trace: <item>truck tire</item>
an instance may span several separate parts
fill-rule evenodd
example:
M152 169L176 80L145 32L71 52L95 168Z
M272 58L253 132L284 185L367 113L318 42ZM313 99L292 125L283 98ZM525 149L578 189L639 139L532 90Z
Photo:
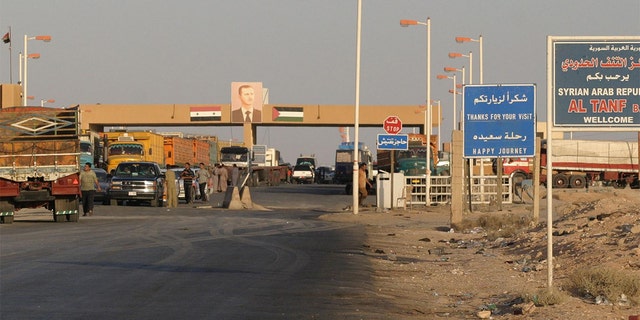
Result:
M573 188L584 188L586 184L586 178L583 176L576 175L572 175L570 178L569 183L570 187Z
M66 215L60 214L56 215L58 214L53 213L53 218L55 222L65 222L66 220Z
M14 216L12 215L10 216L4 216L0 217L0 223L3 224L12 224L14 220Z
M556 174L553 178L553 184L552 184L554 188L565 188L568 186L569 180L567 176L563 174Z
M7 213L11 211L12 215L5 215L0 217L0 223L5 224L9 224L13 223L14 219L15 208L13 204L12 204L8 201L0 201L0 210L1 212L5 212Z
M73 211L75 211L75 213L67 214L66 216L66 220L70 222L78 222L79 220L79 199L76 198L67 202L67 208Z
M626 181L621 179L622 180L614 180L612 184L615 189L623 189L627 186Z
M72 221L77 222L79 217L70 217L73 215L79 216L79 200L74 197L66 197L64 198L58 198L53 201L53 209L52 207L53 218L55 222L59 222ZM63 212L59 214L56 212Z
M156 196L156 198L150 201L150 206L153 207L162 207L163 200L162 199L162 195L158 195L160 196ZM192 196L193 198L193 194L192 192Z

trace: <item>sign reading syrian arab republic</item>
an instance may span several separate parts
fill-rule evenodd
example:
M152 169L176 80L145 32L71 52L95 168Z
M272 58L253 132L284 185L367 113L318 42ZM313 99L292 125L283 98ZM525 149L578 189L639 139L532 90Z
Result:
M552 58L551 67L553 90L553 126L567 127L612 128L640 128L640 37L589 38L585 37L565 38L551 42Z

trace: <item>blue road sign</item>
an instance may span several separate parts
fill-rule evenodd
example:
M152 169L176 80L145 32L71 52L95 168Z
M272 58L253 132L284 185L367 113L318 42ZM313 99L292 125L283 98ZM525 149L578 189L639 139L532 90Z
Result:
M377 149L382 150L408 150L408 134L377 134Z
M636 36L635 41L613 40L579 40L555 41L553 47L553 65L552 70L553 80L553 120L555 126L599 128L640 128L640 68L640 42Z
M535 85L497 85L467 85L463 87L463 104L464 156L470 158L526 157L534 157L536 109L535 99L536 95Z

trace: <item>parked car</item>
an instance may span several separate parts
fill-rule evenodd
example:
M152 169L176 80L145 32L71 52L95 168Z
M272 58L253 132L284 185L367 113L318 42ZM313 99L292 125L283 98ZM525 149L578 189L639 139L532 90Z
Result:
M112 178L108 192L107 192L111 205L117 205L123 201L132 202L149 202L151 206L156 207L163 205L163 195L164 191L165 177L157 163L153 162L122 162L116 167L115 172Z
M93 169L96 174L101 190L99 191L96 190L95 194L94 201L99 202L103 204L109 204L108 192L110 179L106 170L98 168Z
M335 175L335 171L333 168L326 166L320 166L322 167L318 167L315 171L315 175L317 179L317 183L325 184L329 183L333 183L333 180Z
M177 179L176 181L178 190L178 200L185 200L184 182L182 178L180 178L180 174L185 168L173 168L168 170L174 171ZM200 183L195 179L194 179L192 184L191 201L192 202L200 196L199 188L198 184ZM195 172L193 173L198 173L199 168L190 168Z
M315 173L312 167L308 165L296 165L294 168L292 175L292 179L294 183L313 183L315 178Z

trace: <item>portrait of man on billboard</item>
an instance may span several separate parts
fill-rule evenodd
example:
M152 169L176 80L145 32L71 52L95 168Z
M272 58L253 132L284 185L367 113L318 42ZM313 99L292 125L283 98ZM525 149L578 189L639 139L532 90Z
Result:
M263 90L261 82L232 82L231 117L231 122L236 123L258 123L262 122L262 104Z

